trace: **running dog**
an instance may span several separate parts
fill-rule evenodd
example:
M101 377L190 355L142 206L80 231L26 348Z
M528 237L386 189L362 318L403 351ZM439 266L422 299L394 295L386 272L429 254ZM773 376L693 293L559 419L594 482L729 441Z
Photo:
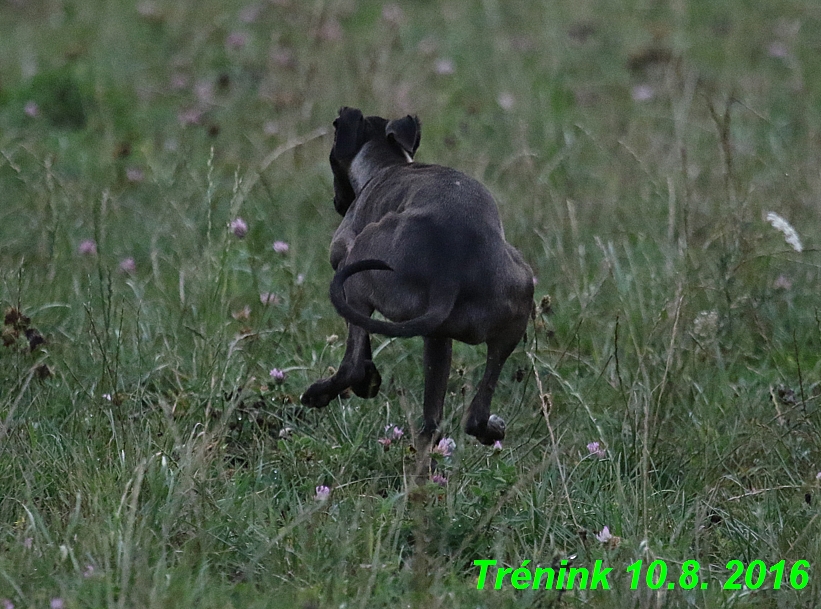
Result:
M365 117L360 110L344 107L334 122L335 137L329 160L334 178L334 207L343 218L331 242L330 261L336 272L330 287L330 298L338 313L350 323L346 351L336 373L311 385L301 397L302 404L323 408L349 387L360 398L376 397L382 379L372 360L370 333L396 337L424 336L425 381L422 438L429 443L439 427L451 364L452 340L487 345L487 367L466 415L465 431L487 446L505 437L504 419L490 413L490 404L504 363L522 338L533 309L534 274L519 252L506 241L497 206L491 194L482 184L457 170L437 165L412 162L420 142L421 126L415 115L389 120L376 116ZM386 320L370 318L377 310Z

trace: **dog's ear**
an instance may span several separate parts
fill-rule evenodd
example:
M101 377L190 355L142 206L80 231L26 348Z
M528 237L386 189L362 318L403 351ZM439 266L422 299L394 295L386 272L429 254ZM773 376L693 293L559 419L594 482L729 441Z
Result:
M386 127L386 134L389 141L397 144L412 158L419 146L421 137L421 125L419 119L415 116L409 115L403 118L389 121Z
M344 107L340 109L338 118L334 120L333 124L336 129L333 150L333 154L337 159L349 161L355 156L365 141L365 121L361 111L354 108Z
M329 159L333 174L334 180L334 193L333 204L335 209L343 218L354 200L356 195L345 170L332 154Z

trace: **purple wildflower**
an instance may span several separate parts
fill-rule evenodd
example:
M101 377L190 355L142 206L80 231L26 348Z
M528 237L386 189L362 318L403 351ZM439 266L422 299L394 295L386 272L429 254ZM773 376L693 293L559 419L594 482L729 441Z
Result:
M606 543L610 541L610 540L614 538L606 524L601 531L595 535L597 540L602 543Z
M144 181L144 173L142 169L138 167L130 167L126 169L126 177L129 182L136 183Z
M238 239L243 239L247 235L248 231L248 226L245 220L241 217L237 217L229 222L229 228Z
M178 115L178 121L183 126L198 125L202 123L203 114L201 111L195 108L190 108L180 112Z
M126 274L134 274L136 271L136 265L135 261L133 257L127 257L120 261L118 268L120 272Z
M189 79L186 75L180 72L176 72L171 75L169 84L171 89L175 91L180 91L184 89L188 86Z
M272 246L273 250L277 253L283 254L288 253L289 249L289 243L279 240L274 242Z
M404 21L405 17L402 8L397 4L388 4L383 6L382 11L382 19L392 26L400 26Z
M227 36L225 44L227 48L232 49L240 49L244 48L247 44L249 39L248 34L241 32L232 32Z
M315 500L320 501L325 501L329 498L331 490L328 486L321 485L316 487L315 492L316 490Z
M244 23L253 23L258 20L262 11L262 7L258 5L249 5L241 10L239 14L239 20Z
M282 68L293 69L296 65L296 60L292 51L285 48L281 48L272 51L269 56L275 64Z
M343 37L343 30L341 24L336 20L330 20L323 24L320 28L317 34L319 39L325 42L339 42Z
M642 84L634 87L631 93L633 100L637 102L649 101L655 96L655 92L652 86L646 84Z
M783 274L780 274L773 283L773 287L776 289L787 290L787 291L791 289L793 284L789 278Z
M606 451L597 440L586 445L590 455L594 455L603 460L606 456Z
M193 88L193 91L197 99L200 104L206 106L214 103L214 83L210 80L203 79L196 82Z
M450 457L455 449L456 445L455 441L451 438L443 438L438 442L437 446L432 449L432 452L441 455L445 457Z
M775 58L783 59L789 57L789 50L784 43L779 41L776 41L771 43L768 47L767 51L769 56Z
M91 239L86 239L81 242L78 247L78 253L82 255L97 255L97 245L95 241Z

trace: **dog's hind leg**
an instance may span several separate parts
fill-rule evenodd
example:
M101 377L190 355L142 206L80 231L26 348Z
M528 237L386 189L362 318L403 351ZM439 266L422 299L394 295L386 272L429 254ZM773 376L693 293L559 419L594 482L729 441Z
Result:
M366 336L364 345L362 351L362 361L364 368L364 376L362 380L351 385L351 388L358 397L367 399L375 397L378 393L381 383L381 376L372 360L372 354L370 336Z
M420 437L422 445L429 445L439 428L443 413L443 406L450 372L452 355L452 340L448 338L441 338L425 337L424 342L424 357L425 379L423 425L420 431Z
M465 426L466 433L475 436L482 444L490 445L505 438L505 421L500 417L490 414L490 405L503 365L518 343L521 335L514 332L503 334L501 338L488 340L487 345L487 361L484 375L478 386L477 392L470 405ZM516 335L516 340L510 341L511 334Z
M301 401L304 405L314 407L325 407L342 392L350 387L359 395L363 397L374 397L378 391L381 379L371 359L370 337L365 330L349 323L349 333L347 341L345 354L337 372L331 377L317 381L308 388L301 397Z
M443 413L443 407L451 365L452 353L452 340L448 338L440 338L424 337L424 357L425 381L423 413L423 423L418 435L416 447L417 461L416 468L416 483L424 487L432 472L430 449L438 431Z

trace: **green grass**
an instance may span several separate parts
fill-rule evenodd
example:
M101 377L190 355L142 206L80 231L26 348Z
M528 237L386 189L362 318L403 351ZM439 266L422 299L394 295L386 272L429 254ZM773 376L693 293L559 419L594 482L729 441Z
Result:
M373 1L317 2L278 0L246 6L231 2L6 2L0 11L0 301L31 320L7 318L0 355L0 599L30 609L61 599L66 607L472 607L812 607L821 602L821 361L819 218L821 150L821 11L815 0L653 2L415 0L392 12ZM331 204L330 124L342 104L393 117L415 111L424 123L419 159L454 166L484 181L498 197L508 239L520 248L538 276L537 301L550 294L500 381L494 407L509 423L503 450L482 448L461 432L461 417L483 368L483 350L457 345L443 426L458 448L436 464L448 484L415 488L412 431L421 416L421 341L374 339L384 387L372 402L351 397L314 412L299 406L299 393L342 359L345 326L328 301L328 242L338 220ZM575 567L612 566L611 590L552 591L476 589L479 559L508 567L557 565L570 558ZM807 587L754 590L722 590L730 561L811 562ZM675 583L685 560L697 560L709 589L651 591L643 580L634 592L624 568L638 560L664 560ZM772 210L795 226L805 249L796 253L764 218ZM387 450L377 442L389 423L406 433ZM246 239L235 239L226 225L240 215L250 225ZM606 525L619 538L604 544L594 537ZM332 489L327 502L314 499L319 484ZM607 452L600 460L586 446L596 440ZM79 245L93 238L96 254L80 254ZM287 371L282 385L270 379L272 367ZM276 239L290 244L286 254L273 252ZM131 257L135 271L119 269Z

